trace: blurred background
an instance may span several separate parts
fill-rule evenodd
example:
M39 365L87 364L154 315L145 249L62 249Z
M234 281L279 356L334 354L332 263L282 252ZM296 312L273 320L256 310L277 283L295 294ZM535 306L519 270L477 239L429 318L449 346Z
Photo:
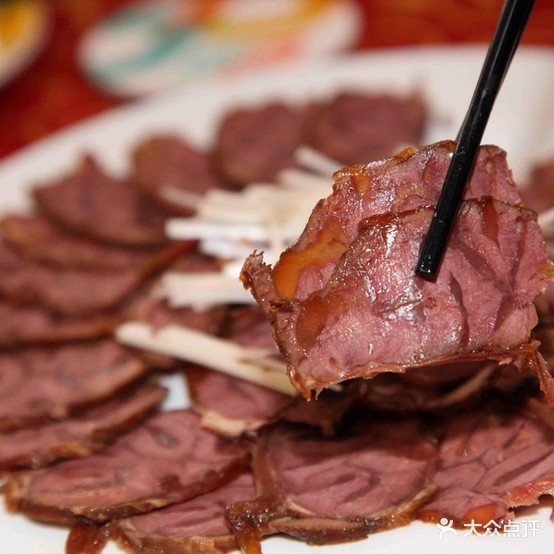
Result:
M232 78L258 67L288 60L329 55L339 52L416 46L425 44L446 45L490 42L503 0L154 0L138 2L134 0L0 0L0 159L33 142L78 121L161 90L210 78ZM522 40L524 44L554 46L554 0L538 0Z

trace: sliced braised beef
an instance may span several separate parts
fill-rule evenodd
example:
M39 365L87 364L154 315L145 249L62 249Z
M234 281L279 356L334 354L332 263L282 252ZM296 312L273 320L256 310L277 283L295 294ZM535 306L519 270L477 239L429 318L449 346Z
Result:
M243 346L255 348L266 349L269 351L274 351L277 356L281 356L280 355L272 335L271 328L263 311L255 305L244 307L244 306L232 308L229 312L223 331L223 336Z
M164 224L167 214L153 206L151 201L142 198L136 188L126 182L115 179L105 174L91 156L84 158L76 170L58 181L34 189L34 197L41 210L58 222L72 231L112 244L131 246L150 246L161 245L167 242L164 233Z
M204 194L210 189L225 187L224 182L219 178L210 162L209 155L195 148L179 136L153 136L139 144L132 154L133 162L133 169L132 180L150 197L165 208L190 216L194 210L171 200L171 196L163 193L168 189L174 189L184 195L189 192L192 197L188 205L193 206L196 198Z
M59 459L83 457L101 450L108 444L114 441L119 435L135 426L151 414L165 396L167 390L157 385L145 385L126 394L118 395L102 404L66 420L0 434L0 471L28 468L44 467Z
M128 319L147 323L157 330L169 325L182 325L199 331L216 335L223 324L227 308L223 304L201 311L192 307L172 308L164 301L149 297L144 297L136 301L127 313ZM164 354L142 351L141 355L152 365L164 369L171 369L175 367L182 366L182 362L170 356Z
M203 426L226 436L237 436L254 431L276 419L279 414L294 401L292 397L246 381L215 371L203 367L189 366L186 370L186 376L193 409L201 416Z
M303 422L322 428L326 434L332 434L353 400L350 396L331 392L310 404L300 397L292 397L252 383L199 366L187 366L186 376L194 410L202 416L202 425L226 436L237 436L255 431L264 426L278 420ZM267 319L258 307L244 307L231 310L224 334L226 338L247 347L266 349L270 352L274 350L277 357L282 359L276 348Z
M0 354L0 431L8 431L27 426L49 419L63 419L76 409L101 401L143 376L147 369L147 365L135 355L111 339L101 340L50 347L33 348Z
M356 377L372 377L384 371L402 372L410 368L462 360L496 359L503 362L517 360L520 365L532 364L550 401L554 401L554 385L534 342L528 346L531 330L538 323L533 301L546 288L547 278L542 272L548 264L543 238L534 212L501 202L488 200L483 202L469 201L463 203L436 281L429 282L415 274L420 248L434 209L429 208L368 218L360 226L359 234L342 257L325 286L304 299L273 302L270 312L275 337L289 364L289 373L294 384L307 398L334 383ZM265 298L257 279L257 273L267 271L257 255L246 262L246 274L254 279L254 291Z
M194 410L202 416L202 425L227 436L238 436L258 429L276 418L277 414L295 400L289 396L255 384L199 366L188 366L186 372L186 376ZM270 351L274 350L276 355L280 356L275 346L267 320L259 308L255 307L232 309L225 323L224 336L228 339L247 347L266 348Z
M445 432L440 445L440 466L434 480L439 489L433 499L421 509L419 516L422 520L437 521L444 517L459 526L473 522L482 526L493 520L501 524L511 518L511 510L516 507L535 505L542 494L551 494L554 489L554 435L551 409L542 405L543 410L533 408L533 401L530 407L519 408L516 402L509 403L491 402L477 410L450 417L444 424ZM547 413L550 421L547 425L537 414Z
M154 329L160 329L168 325L182 325L206 332L212 334L217 334L221 328L226 310L226 306L219 306L201 311L189 307L179 308L172 308L164 301L153 298L143 297L136 302L127 313L129 318L151 324Z
M320 152L345 165L370 162L390 156L400 148L420 145L422 140L427 118L427 109L422 98L416 94L405 97L395 96L390 94L342 92L329 102L321 104L313 110L306 136L306 142Z
M295 244L283 252L273 271L257 265L250 269L246 264L246 277L259 301L269 311L268 303L273 299L304 299L309 294L323 287L341 257L358 234L358 226L364 219L374 215L400 212L435 204L439 196L455 144L449 140L415 150L407 149L390 159L365 165L359 165L344 169L335 174L334 192L316 205L301 236ZM465 199L491 197L513 204L519 204L520 198L506 162L506 153L495 146L483 146L479 151L476 163L465 193Z
M188 366L185 371L193 409L202 416L202 425L223 435L233 437L253 432L278 420L308 424L320 428L325 435L333 435L344 415L355 400L355 395L343 394L332 391L326 391L318 399L308 403L300 396L292 397L252 383L202 367Z
M216 166L223 176L236 185L258 182L274 182L279 171L295 165L294 152L302 142L306 116L305 109L288 106L282 103L272 103L261 107L237 109L226 114L219 125L215 146L214 159Z
M36 307L15 305L0 298L0 348L7 348L48 343L59 343L97 338L111 334L117 323L117 316L113 314L109 316L103 315L92 317L78 317L60 316L44 309Z
M131 266L146 264L152 258L156 251L150 248L126 248L114 246L110 246L68 233L42 214L28 216L9 215L0 221L0 228L3 238L20 253L29 259L57 266L112 270L121 270Z
M419 507L434 491L432 480L436 463L436 449L433 444L420 436L417 423L412 420L381 422L373 421L358 421L354 427L344 430L340 438L324 438L310 427L280 425L269 428L259 437L254 454L254 467L258 496L252 500L236 503L227 510L227 519L234 530L241 549L248 554L259 552L259 541L263 536L284 533L315 544L326 544L361 539L370 533L409 523L413 519Z
M296 397L294 402L288 406L278 414L278 420L294 423L306 424L320 429L324 436L333 436L339 433L344 418L348 416L349 411L355 403L356 397L347 390L338 391L328 390L324 390L317 399L307 402L300 394Z
M258 429L276 418L277 414L294 401L290 396L272 390L210 369L198 366L189 366L185 372L193 408L202 418L202 425L226 436L238 436ZM230 310L226 320L223 333L226 338L246 347L260 348L275 351L275 355L280 357L271 334L270 326L260 309L255 306Z
M223 440L200 426L199 417L189 409L160 413L135 430L123 436L101 453L86 458L63 461L52 467L36 470L25 470L7 475L4 491L8 510L22 512L34 518L49 521L74 522L82 515L98 522L128 517L180 502L216 488L232 479L246 464L249 458L249 449L245 444Z
M182 552L218 554L236 549L238 545L224 517L225 508L235 502L253 497L255 493L254 479L251 472L245 472L229 483L214 491L203 494L185 502L166 507L149 513L115 521L110 524L109 534L128 551L140 553Z
M58 268L27 260L4 242L0 242L0 292L12 301L24 304L39 305L57 313L70 316L85 316L113 310L126 300L148 277L166 266L188 246L184 243L177 243L163 249L146 259L117 271L95 270L76 268Z

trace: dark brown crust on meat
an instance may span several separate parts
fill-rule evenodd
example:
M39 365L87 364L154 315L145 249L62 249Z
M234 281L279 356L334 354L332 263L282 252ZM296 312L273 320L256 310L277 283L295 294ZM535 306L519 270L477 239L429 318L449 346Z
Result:
M262 494L251 500L238 502L230 506L226 511L226 517L235 534L236 539L242 552L246 554L261 554L260 540L264 537L279 534L285 534L311 544L317 545L336 544L357 541L366 538L370 533L388 529L387 525L376 519L370 522L359 521L331 520L327 518L310 517L297 519L297 515L286 510L286 500L279 495L267 494ZM403 525L399 520L398 525Z
M100 554L108 542L108 534L106 526L96 524L89 521L84 520L73 525L66 540L65 551L66 554Z

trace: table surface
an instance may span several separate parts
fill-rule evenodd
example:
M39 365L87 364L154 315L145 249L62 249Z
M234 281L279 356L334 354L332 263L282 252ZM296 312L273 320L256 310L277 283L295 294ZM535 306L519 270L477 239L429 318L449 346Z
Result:
M76 47L82 34L93 24L111 12L133 1L126 0L49 0L52 14L52 26L49 40L41 54L26 72L0 92L0 158L67 126L123 103L121 99L110 97L93 86L82 74L76 62ZM360 50L427 44L456 44L489 43L504 0L357 0L362 8L365 29L355 49ZM539 45L554 45L554 0L538 0L521 43Z

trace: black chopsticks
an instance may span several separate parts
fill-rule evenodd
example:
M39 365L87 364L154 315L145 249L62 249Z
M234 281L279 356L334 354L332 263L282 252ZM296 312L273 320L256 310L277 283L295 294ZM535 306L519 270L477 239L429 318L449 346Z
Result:
M418 262L417 273L429 280L435 280L454 219L462 199L464 189L473 166L493 105L530 15L534 6L535 0L507 0L501 14L492 40L487 53L481 73L468 110L457 137L457 143L431 223Z

